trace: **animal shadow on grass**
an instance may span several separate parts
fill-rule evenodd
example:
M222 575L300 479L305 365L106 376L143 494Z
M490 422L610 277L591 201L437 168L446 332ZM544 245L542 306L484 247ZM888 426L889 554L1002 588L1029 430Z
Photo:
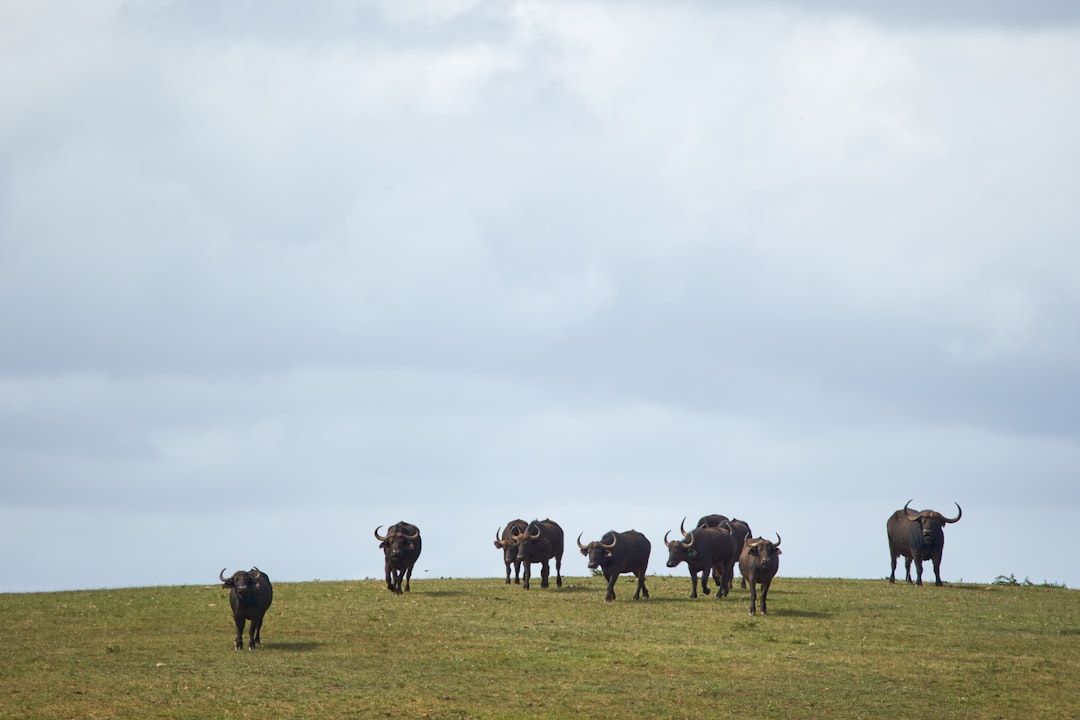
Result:
M467 593L457 590L453 590L436 589L432 590L424 590L422 594L426 596L439 597L451 597L464 595Z
M786 608L780 607L774 608L770 607L769 615L818 619L826 619L835 617L835 613L826 611L814 611Z
M260 645L260 650L278 651L285 652L312 652L322 647L325 643L317 641L287 641L285 642L275 642L264 645Z

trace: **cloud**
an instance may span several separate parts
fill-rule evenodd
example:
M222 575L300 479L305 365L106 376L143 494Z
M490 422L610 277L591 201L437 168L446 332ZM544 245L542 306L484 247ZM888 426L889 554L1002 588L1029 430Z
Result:
M843 510L859 537L877 537L886 516L913 495L941 510L959 500L974 539L992 534L981 522L1007 504L1037 513L1075 504L1078 345L1077 156L1076 25L1063 5L1027 5L1022 18L998 6L941 11L819 4L811 8L585 3L330 4L298 17L287 4L179 3L92 3L66 16L53 4L6 10L9 42L0 43L0 83L0 461L11 532L25 533L58 512L91 547L100 521L110 524L101 559L160 525L164 543L188 533L201 538L189 558L171 550L180 581L200 575L223 546L256 553L243 534L248 516L276 519L264 555L290 579L378 574L378 554L352 556L374 526L404 519L432 528L429 570L443 574L481 574L498 559L484 555L496 525L518 516L559 518L572 536L637 525L656 539L683 517L723 511L784 535L794 573L839 573L813 550L813 517ZM153 542L81 575L86 583L174 582L129 569L152 564ZM440 520L449 510L470 529L461 539L438 538ZM848 573L883 575L882 551L868 551ZM25 565L50 565L60 541L41 544ZM297 536L334 547L325 557L295 544ZM33 587L39 576L22 574L10 587Z

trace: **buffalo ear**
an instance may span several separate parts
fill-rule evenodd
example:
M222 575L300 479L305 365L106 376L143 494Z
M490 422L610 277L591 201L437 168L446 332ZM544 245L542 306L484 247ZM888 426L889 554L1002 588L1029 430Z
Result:
M773 554L775 555L779 555L782 554L782 550L778 548L774 548L773 550Z
M385 541L384 541L380 543L379 547L384 549L389 547L389 543Z
M581 549L580 551L583 556L587 556L588 554L588 550L586 547L585 549Z
M223 583L222 587L225 588L233 588L236 586L235 585L234 581L230 578Z

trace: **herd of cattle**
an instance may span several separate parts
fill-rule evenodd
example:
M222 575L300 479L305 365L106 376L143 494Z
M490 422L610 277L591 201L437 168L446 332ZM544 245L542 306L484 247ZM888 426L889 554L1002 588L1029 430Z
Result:
M680 526L681 539L669 540L670 530L663 538L668 551L667 567L674 568L685 561L691 578L691 598L697 598L699 573L702 592L709 595L708 581L712 577L718 598L729 595L736 563L740 569L742 587L750 589L750 615L756 615L759 585L761 614L767 614L767 596L770 585L778 570L781 539L778 533L776 542L754 536L747 522L717 514L704 515L690 531L685 530L685 517ZM495 547L503 552L507 584L516 583L529 590L533 563L541 566L541 588L549 588L550 562L554 560L557 586L562 587L561 566L564 547L564 531L555 521L514 519L495 533ZM890 583L894 583L898 557L905 557L906 581L911 583L911 564L916 563L917 585L922 585L923 561L932 560L936 586L941 586L940 565L944 542L943 525L959 521L963 512L958 504L956 518L948 518L933 510L916 511L909 508L910 500L886 521L891 564ZM583 544L579 533L577 544L591 571L601 571L607 582L606 602L615 600L614 586L620 574L632 574L638 579L634 599L650 596L644 580L651 552L651 543L642 533L631 530L623 532L609 531L598 540ZM218 577L230 591L230 603L236 628L235 649L242 649L245 622L250 620L248 649L253 651L259 642L263 618L272 601L273 591L268 575L256 568L225 577L223 568ZM410 591L410 579L422 546L420 530L410 523L400 522L390 526L384 535L377 526L374 533L384 554L385 579L388 589L397 594Z

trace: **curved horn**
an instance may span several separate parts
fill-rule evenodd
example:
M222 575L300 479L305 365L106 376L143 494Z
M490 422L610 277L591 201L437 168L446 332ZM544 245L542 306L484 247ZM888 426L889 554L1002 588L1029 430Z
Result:
M577 544L580 549L584 551L588 549L588 546L582 544L580 541L581 535L584 533L579 533L579 535L577 539Z
M922 512L917 512L908 508L909 505L912 500L910 498L905 505L903 509L906 517L909 521L913 521L921 519L925 514Z
M376 538L381 542L386 542L388 539L388 535L380 535L378 531L381 527L381 525L375 529L374 534Z
M502 543L502 539L501 536L505 526L497 529L496 533L495 542L498 544Z
M689 548L693 546L695 541L695 537L692 533L689 534L690 540L689 542L683 541L682 544L685 548Z
M962 514L962 510L959 505L960 504L953 502L957 505L958 513L954 519L944 518L944 522L949 523L955 523L961 518Z
M781 537L777 532L776 534L777 538L777 542L775 543L775 547L779 547L781 543Z
M219 577L222 582L226 582L227 580L224 576L224 570L227 568L222 568L221 572L219 573Z
M521 533L519 526L515 524L510 526L510 533L512 538L517 538Z
M529 537L534 538L539 538L541 535L541 531L538 523L535 527L535 533L528 532Z
M685 520L686 518L684 517L681 522L680 525L680 530L684 536L688 534L687 533L684 528Z
M614 548L617 542L617 534L612 531L613 539L612 543L608 544L600 543L601 547L607 550Z
M249 574L253 579L257 580L262 576L261 571L255 566L253 566Z
M677 544L673 541L669 541L668 538L670 531L666 531L665 535L663 540L665 545L670 548Z
M410 535L400 531L399 528L399 532L403 538L411 540L415 539L420 537L419 529L414 533Z

